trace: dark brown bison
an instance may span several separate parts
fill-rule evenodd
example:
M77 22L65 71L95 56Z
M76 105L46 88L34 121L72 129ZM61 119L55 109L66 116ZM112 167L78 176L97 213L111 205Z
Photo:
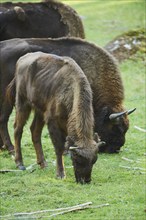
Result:
M21 140L23 129L32 108L34 109L34 118L31 127L32 140L36 151L38 164L42 167L46 165L44 157L41 142L41 133L45 122L46 123L55 149L57 160L57 177L64 178L65 174L62 156L63 156L64 149L66 138L68 148L71 149L71 153L76 181L82 183L89 183L91 180L91 175L93 164L96 162L98 149L97 143L93 139L93 128L94 124L92 102L92 93L89 82L81 69L75 62L73 59L66 57L60 57L55 55L38 52L34 53L29 53L23 56L17 61L16 68L16 73L15 77L16 81L16 112L14 136L15 142L15 154L16 152L15 162L20 169L24 169L21 151Z
M114 152L118 152L125 142L125 135L128 129L129 125L128 115L132 111L125 111L123 106L124 96L124 91L122 82L120 74L117 65L114 60L112 55L111 55L103 49L95 45L84 40L71 38L62 38L58 39L14 39L6 41L1 42L0 45L1 54L0 61L0 134L3 140L5 146L10 152L13 148L13 146L10 139L7 126L8 120L12 110L14 103L14 101L11 96L11 106L6 97L6 89L11 80L14 78L15 66L18 59L23 55L29 52L33 52L40 51L53 54L56 54L60 56L68 56L74 59L81 68L87 77L91 86L93 94L93 104L95 124L94 125L94 131L98 133L101 139L105 141L106 145L100 148L100 151L112 153Z
M65 4L49 0L44 2L32 3L15 3L9 2L5 3L1 3L0 10L0 41L15 38L41 37L50 37L54 38L55 37L68 36L72 36L84 38L85 37L83 25L81 20L76 11L69 6L65 5Z

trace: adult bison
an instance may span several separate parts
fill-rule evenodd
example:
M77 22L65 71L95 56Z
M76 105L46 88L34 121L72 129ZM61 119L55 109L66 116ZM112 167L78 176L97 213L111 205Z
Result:
M95 45L84 40L64 37L59 39L14 39L1 42L0 45L1 54L0 61L0 133L6 148L10 151L14 148L10 139L7 126L8 119L14 104L14 100L11 96L11 106L6 97L6 89L11 80L14 78L15 66L18 59L23 55L29 52L33 52L40 51L61 56L68 56L74 59L81 68L88 79L93 93L93 104L95 124L94 125L94 131L98 133L101 139L105 141L106 145L100 148L100 151L112 153L114 152L118 152L125 142L125 135L128 129L129 124L128 115L133 111L125 111L123 106L124 96L124 90L120 74L117 66L112 56L103 49Z
M55 55L38 52L33 53L29 53L23 56L17 61L15 78L16 80L16 108L15 129L14 133L15 141L15 149L16 155L15 160L17 165L20 169L24 169L21 151L21 139L24 126L29 116L31 109L35 110L33 121L31 127L32 139L37 155L37 161L40 166L44 167L46 163L45 162L41 141L41 133L45 122L46 123L55 149L57 160L57 177L64 178L65 174L62 156L63 156L66 138L68 147L71 151L71 156L73 164L76 181L82 183L89 183L91 180L91 174L93 165L97 159L98 146L97 145L93 138L93 128L94 124L92 102L92 93L90 85L85 75L81 69L72 58L64 57L60 57ZM104 143L100 142L101 146Z
M62 3L57 2L49 0L44 2L32 3L15 3L9 2L5 3L1 3L0 10L0 41L15 38L41 37L50 37L55 38L63 36L73 36L83 38L85 37L83 25L81 20L76 11L70 7Z

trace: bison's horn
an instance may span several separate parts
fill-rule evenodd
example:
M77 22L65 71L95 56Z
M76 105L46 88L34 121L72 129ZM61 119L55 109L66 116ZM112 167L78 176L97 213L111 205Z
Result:
M127 109L126 111L118 113L114 113L109 116L109 119L113 121L114 120L126 114L127 113L128 113Z
M128 115L132 113L137 109L135 108L132 109L127 111L127 113Z
M98 142L100 143L97 143L98 148L102 147L102 146L106 145L106 142L102 141Z
M69 149L70 150L75 150L81 148L79 147L70 146Z

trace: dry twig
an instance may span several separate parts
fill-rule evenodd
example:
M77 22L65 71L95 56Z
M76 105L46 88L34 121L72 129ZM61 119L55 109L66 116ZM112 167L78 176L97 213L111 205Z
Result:
M122 157L123 160L134 163L142 163L141 159L139 159L135 160L124 157Z
M121 168L130 169L135 170L139 170L146 171L146 169L144 168L138 167L134 167L124 166L120 165Z
M124 157L122 157L122 159L130 162L134 162L134 160Z
M38 164L36 163L34 163L32 164L27 167L26 166L26 170L30 170L36 165Z
M54 209L42 210L31 212L16 213L15 213L11 215L2 216L4 217L19 216L30 215L39 214L47 212L56 212L66 210L74 209L78 209L79 207L83 207L88 206L92 204L92 202L86 202L88 203L80 204L75 206L62 208ZM2 217L1 215L0 217Z
M48 212L57 212L52 214L47 218L56 217L58 215L66 214L66 213L75 211L82 210L88 208L100 208L105 206L109 206L109 203L97 205L98 206L89 206L93 203L92 202L89 202L81 204L75 206L62 208L55 209L43 210L31 212L19 213L9 214L11 215L0 216L0 218L6 218L8 219L10 217L17 217L21 218L22 217L23 219L25 215L25 218L35 218L35 216L30 217L31 215L40 214Z
M0 174L1 173L14 172L22 172L22 170L14 170L8 169L6 170L0 170Z
M140 171L140 174L144 174L145 176L146 172L144 172Z
M54 217L58 216L56 215L61 215L65 214L69 212L78 211L76 210L81 210L89 208L100 208L105 206L109 206L109 203L105 203L107 204L102 204L97 206L93 206L93 207L88 205L86 206L81 206L83 207L79 206L81 207L72 208L68 210L56 213L53 214L49 216L49 218Z
M136 128L138 130L146 133L146 129L141 128L137 126L134 126L134 128Z

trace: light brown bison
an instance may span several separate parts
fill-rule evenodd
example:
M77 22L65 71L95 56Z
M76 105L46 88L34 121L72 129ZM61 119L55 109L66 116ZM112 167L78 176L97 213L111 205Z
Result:
M93 139L93 128L94 124L92 104L92 93L89 82L81 69L71 58L61 57L40 52L28 53L19 59L16 65L16 113L14 137L15 137L15 147L16 155L15 160L17 165L20 169L24 169L20 145L23 128L29 116L31 109L33 108L35 112L33 121L31 126L32 140L36 151L38 164L42 167L46 166L41 143L41 133L45 122L46 123L55 149L57 160L57 176L61 178L65 177L64 167L62 157L64 150L66 137L68 136L66 145L70 149L72 149L71 153L76 181L82 183L89 183L91 180L91 173L93 164L96 162L98 149L97 143Z
M44 37L50 37L54 38L55 37L68 36L72 36L84 38L85 37L83 25L81 20L79 16L75 10L68 6L62 3L49 0L43 2L29 3L25 3L21 2L17 3L8 2L0 4L0 41L9 39L13 38Z
M100 151L111 153L118 152L125 142L125 135L129 126L128 114L133 111L126 111L123 106L124 98L124 90L120 73L117 65L112 56L103 49L95 45L84 40L71 38L62 38L58 39L15 39L2 42L0 44L1 55L0 60L0 134L6 147L10 151L14 149L10 139L7 126L8 120L14 104L14 100L11 95L11 106L6 97L6 90L8 85L14 76L16 62L21 56L29 52L41 51L47 53L56 54L60 56L68 56L74 59L81 68L89 81L93 93L94 125L94 131L98 133L101 139L105 141L106 145L100 148Z

